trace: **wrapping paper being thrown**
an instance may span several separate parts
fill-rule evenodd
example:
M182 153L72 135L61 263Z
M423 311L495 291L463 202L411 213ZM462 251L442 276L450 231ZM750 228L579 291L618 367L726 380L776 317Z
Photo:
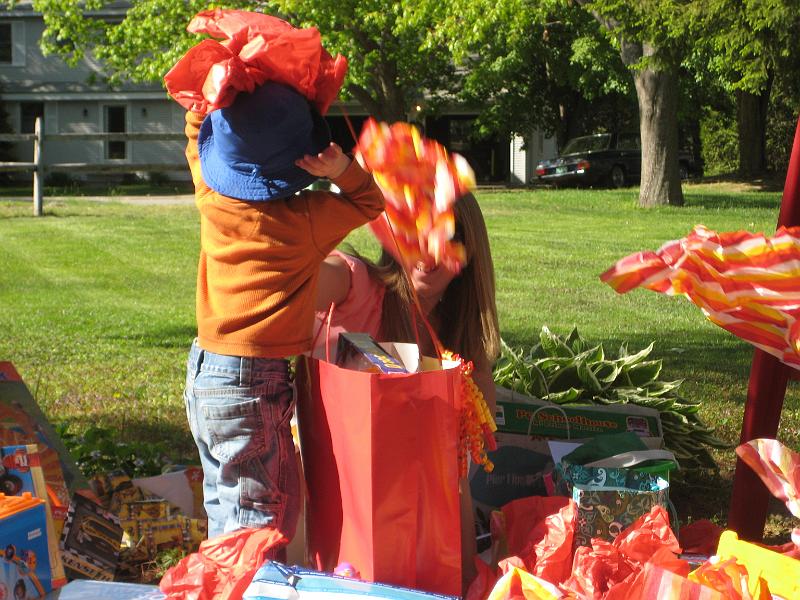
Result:
M385 212L370 223L370 228L386 250L408 269L420 263L430 267L443 264L457 273L466 261L466 254L462 243L452 240L455 230L453 203L475 186L474 174L466 159L455 153L448 153L446 149L435 141L423 137L417 128L410 124L401 122L390 125L369 118L363 126L356 148L356 157L365 168L372 173L386 200Z
M717 233L698 224L685 238L665 243L659 250L638 252L621 259L599 278L621 294L640 287L670 295L684 295L697 305L712 322L795 368L800 367L800 227L780 227L772 237L742 231Z
M338 94L347 70L347 60L341 55L333 57L322 47L320 33L316 28L296 28L282 19L261 13L227 9L214 9L200 12L189 23L187 30L192 33L207 34L216 39L205 39L190 49L170 70L164 78L169 95L188 110L202 114L230 105L239 91L250 92L268 80L291 86L304 96L324 115Z
M800 518L800 455L786 447L776 440L759 438L740 445L736 449L737 455L752 469L758 474L768 489L775 497L784 502L786 506L793 515ZM800 551L800 526L792 531L792 541Z

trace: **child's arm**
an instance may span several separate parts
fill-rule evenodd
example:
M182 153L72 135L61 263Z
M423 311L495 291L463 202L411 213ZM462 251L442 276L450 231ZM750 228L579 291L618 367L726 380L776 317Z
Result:
M351 272L346 261L342 257L332 253L321 263L317 286L317 293L315 303L315 311L328 310L332 302L338 306L346 298L351 286Z
M383 195L370 174L363 170L359 164L343 153L338 145L332 143L329 147L315 156L307 155L297 161L296 165L319 177L328 177L340 190L339 195L328 192L311 192L305 195L309 214L311 218L312 239L319 252L324 258L346 237L349 232L379 216L384 211L384 200Z
M209 191L202 177L198 148L198 135L201 124L204 118L202 114L187 111L185 118L186 123L185 127L185 131L188 141L185 153L189 166L196 192Z

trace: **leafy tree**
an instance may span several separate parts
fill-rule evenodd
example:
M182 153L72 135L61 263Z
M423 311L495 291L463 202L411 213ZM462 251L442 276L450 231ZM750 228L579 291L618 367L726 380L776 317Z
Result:
M697 46L707 46L711 59L706 66L735 96L737 108L737 126L739 141L739 172L743 177L762 173L767 167L767 124L771 94L777 77L785 82L800 77L800 59L796 51L796 41L800 35L800 13L794 0L708 0L698 14L699 19L694 38Z
M448 53L443 48L424 44L426 32L433 27L437 4L431 0L419 0L389 3L377 0L278 0L259 2L229 0L224 7L252 10L284 16L296 26L315 26L320 29L326 48L333 53L339 52L348 57L350 64L345 90L375 116L387 120L405 120L408 112L425 94L435 94L446 88L453 71ZM209 0L134 0L122 21L86 17L115 3L111 0L33 0L33 7L44 15L46 28L40 44L44 51L58 54L72 65L81 60L87 50L106 67L110 84L124 80L141 81L159 81L166 72L199 38L184 30L193 15L209 7Z
M486 53L486 73L501 82L497 96L501 102L520 104L523 94L517 91L520 76L530 91L528 98L538 101L529 110L543 113L543 122L552 121L556 110L563 119L566 106L578 104L580 100L568 101L570 93L590 99L624 91L626 85L621 76L620 65L631 73L638 103L642 150L640 205L683 204L678 165L678 72L687 26L682 11L675 11L677 2L666 0L637 3L613 0L450 0L454 5L446 27L460 56L476 51L479 60ZM548 45L549 32L557 30L551 24L559 23L569 43ZM493 50L492 36L498 39L512 39L505 52ZM622 59L611 61L612 50ZM557 98L557 109L547 98Z
M642 150L642 161L639 203L643 206L663 204L683 205L683 198L678 167L678 110L679 70L684 55L694 9L691 3L677 0L657 0L633 3L617 0L576 0L592 14L617 46L623 63L632 73L638 99Z
M438 38L449 43L466 71L460 96L481 109L479 124L483 133L516 133L524 135L537 128L557 137L560 146L570 137L600 130L628 128L635 113L635 103L629 79L609 41L600 34L594 18L575 5L558 5L553 2L530 3L524 0L502 0L498 2L478 2L453 0L454 6L443 20L444 26L437 31Z
M267 5L288 16L295 25L316 26L324 33L327 48L349 57L350 69L344 89L372 114L386 121L405 120L412 107L424 101L435 103L456 84L456 76L450 54L445 47L430 42L428 32L435 29L441 17L444 4L433 0L405 0L401 2L387 2L382 0L274 0Z

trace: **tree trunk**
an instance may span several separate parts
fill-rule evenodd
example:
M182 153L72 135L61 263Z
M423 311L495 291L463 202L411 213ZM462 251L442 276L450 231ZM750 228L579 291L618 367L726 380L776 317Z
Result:
M635 68L633 74L640 114L640 130L642 153L641 178L639 200L639 205L645 207L668 204L681 207L684 203L680 180L678 154L677 101L677 75L668 66L650 66L643 68ZM623 42L621 52L624 63L629 66L638 62L636 56L652 57L657 50L649 44Z
M766 169L766 119L772 78L770 77L764 90L759 94L740 91L736 93L737 107L737 125L739 145L739 163L738 172L741 177L752 177L763 173Z
M558 95L562 98L562 102L558 106L560 119L557 134L557 144L559 149L563 148L568 141L573 138L587 133L583 127L585 104L581 95L567 91L563 91Z

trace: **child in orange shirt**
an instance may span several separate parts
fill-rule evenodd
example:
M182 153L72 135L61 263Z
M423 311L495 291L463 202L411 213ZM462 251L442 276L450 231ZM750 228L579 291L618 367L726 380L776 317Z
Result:
M204 502L209 521L209 537L244 527L275 527L291 540L300 510L300 484L290 426L294 405L287 357L310 350L316 285L321 262L353 229L378 216L383 211L383 197L370 175L331 142L327 125L306 98L288 86L268 81L249 93L240 92L232 104L205 116L191 112L186 114L187 155L201 219L201 232L196 301L198 333L190 351L184 397L191 430L196 442L204 472ZM320 177L327 177L341 190L341 194L303 189Z

